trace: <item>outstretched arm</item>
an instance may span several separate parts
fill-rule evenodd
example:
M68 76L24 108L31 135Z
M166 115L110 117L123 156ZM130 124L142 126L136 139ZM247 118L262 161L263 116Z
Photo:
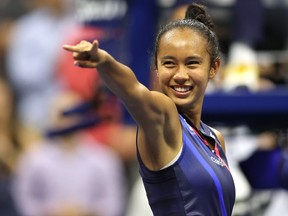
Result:
M66 45L63 48L68 51L73 52L73 56L75 61L74 64L80 67L87 68L97 68L98 72L105 83L110 90L123 101L128 110L140 126L147 129L154 128L150 126L160 124L159 126L163 127L164 121L164 116L167 116L167 103L172 102L167 96L158 92L151 91L139 82L131 69L123 64L117 61L107 52L99 48L99 44L97 40L92 43L86 41L82 41L78 44L74 46Z
M73 52L73 56L75 61L75 65L86 68L97 68L98 72L105 83L110 90L123 101L130 114L131 114L139 126L139 140L138 145L142 158L151 169L156 169L166 164L177 154L180 147L182 145L181 130L177 109L173 101L165 95L159 92L151 91L139 82L131 69L117 61L109 54L105 51L99 48L99 44L97 40L92 43L84 41L74 46L64 45L64 49L68 51Z

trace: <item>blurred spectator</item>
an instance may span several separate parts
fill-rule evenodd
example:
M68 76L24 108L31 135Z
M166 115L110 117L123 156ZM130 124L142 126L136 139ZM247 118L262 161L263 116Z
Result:
M266 215L264 216L284 215L287 210L288 191L287 193L288 172L287 141L287 130L284 134L280 129L270 130L266 130L259 132L254 132L255 128L250 128L244 125L240 125L236 127L218 127L224 134L226 138L226 142L227 146L226 150L233 167L237 172L235 178L235 182L238 186L237 188L238 198L234 208L234 215L244 216Z
M247 0L235 0L227 4L222 11L226 11L226 15L219 19L216 15L221 12L221 7L214 1L216 6L215 15L215 19L222 27L219 31L220 39L223 45L222 50L226 57L223 85L224 90L228 91L243 87L251 91L259 91L263 86L262 82L263 72L267 72L267 67L273 67L278 63L280 59L276 59L272 51L284 51L287 47L288 29L288 25L284 23L280 24L284 20L288 19L288 6L287 1L283 0L276 1L264 0L255 0L251 1ZM270 52L269 57L262 60L259 57L259 52L263 51ZM270 75L271 78L273 75L276 80L278 74L270 70L273 74ZM261 66L264 62L264 67Z
M13 190L13 194L20 212L24 216L45 216L49 215L58 216L67 216L74 215L81 216L85 215L102 216L118 216L123 215L126 202L126 186L122 161L109 147L96 142L88 136L81 132L71 131L59 133L43 140L33 147L25 151L22 155L17 166L14 178ZM61 130L77 123L82 117L78 115L70 116L63 116L62 112L76 104L78 104L83 100L78 95L69 91L65 91L58 95L53 106L50 124L51 130Z
M255 0L251 1L247 0L239 0L234 3L231 9L231 16L232 22L231 29L231 42L229 46L227 65L224 76L223 85L224 90L232 90L235 88L243 86L252 90L258 90L259 86L259 71L257 57L255 50L257 44L262 38L263 33L262 29L264 21L264 6L262 0Z
M70 8L71 1L67 0L34 0L30 1L26 1L27 7L31 8L28 13L22 16L13 24L7 49L7 73L9 81L12 85L17 97L17 113L20 122L26 126L37 130L45 127L46 114L49 108L51 99L57 91L57 82L55 78L55 71L56 63L61 45L62 39L66 30L71 25Z

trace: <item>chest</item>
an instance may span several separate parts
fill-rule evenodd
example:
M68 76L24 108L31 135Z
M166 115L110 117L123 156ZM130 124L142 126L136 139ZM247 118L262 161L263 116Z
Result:
M225 196L229 199L230 195L232 200L235 192L233 179L227 164L226 163L226 158L222 158L210 149L197 134L189 133L191 132L187 131L183 135L183 141L184 147L182 157L179 163L179 170L177 171L181 177L183 182L183 188L184 186L184 182L191 187L193 192L202 196L209 196L213 195L218 198L219 192ZM185 169L185 172L180 171Z

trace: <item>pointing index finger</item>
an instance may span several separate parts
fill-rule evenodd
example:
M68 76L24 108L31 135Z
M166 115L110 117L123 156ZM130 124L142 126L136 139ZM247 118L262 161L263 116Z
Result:
M77 52L81 52L81 49L76 46L68 45L63 45L63 48L68 51Z

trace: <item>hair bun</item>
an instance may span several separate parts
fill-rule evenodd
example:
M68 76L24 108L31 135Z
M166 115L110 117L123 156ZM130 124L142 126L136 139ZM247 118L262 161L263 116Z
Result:
M198 21L206 25L209 29L213 29L214 28L214 24L210 16L207 11L207 8L204 6L196 3L192 3L187 7L185 15L185 19L193 19Z

